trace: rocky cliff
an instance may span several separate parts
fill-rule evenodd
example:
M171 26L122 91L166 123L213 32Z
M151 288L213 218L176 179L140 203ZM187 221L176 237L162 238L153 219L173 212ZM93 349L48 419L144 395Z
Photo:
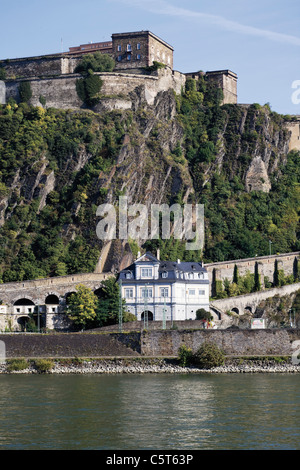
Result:
M2 278L5 282L45 276L97 270L116 270L129 263L139 250L146 248L153 251L160 247L162 258L201 259L208 261L221 261L226 259L267 254L270 237L277 252L298 250L299 246L297 241L299 201L299 153L289 151L290 134L285 125L285 118L271 111L268 106L220 105L222 98L218 90L209 85L203 81L188 80L185 91L179 96L171 90L158 93L152 105L147 102L144 87L138 87L130 94L131 108L108 111L104 109L79 111L46 109L12 101L0 108L0 166L2 181L0 185L0 243ZM116 240L104 246L96 235L97 218L96 211L99 205L105 203L117 205L120 194L128 196L128 203L157 204L187 203L198 202L204 204L206 238L203 252L186 252L181 240Z

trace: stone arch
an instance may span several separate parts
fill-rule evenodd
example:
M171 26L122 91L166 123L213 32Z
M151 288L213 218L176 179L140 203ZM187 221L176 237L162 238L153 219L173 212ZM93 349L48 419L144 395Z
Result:
M26 315L21 315L23 316L18 317L17 322L20 326L22 331L25 331L27 327L28 322L30 321L30 317Z
M26 297L24 297L18 298L12 302L14 306L20 305L18 306L24 306L35 305L33 299L28 296Z
M243 309L246 311L252 314L252 307L251 306L247 306Z
M101 293L102 289L101 286L93 290L94 293L98 298L101 297Z
M59 297L58 295L53 293L49 293L46 297L45 300L45 304L48 305L58 305L59 303Z
M145 320L144 319L145 316L147 320L148 318L148 321L152 321L154 320L154 316L152 312L148 310L149 311L143 311L141 315L141 320Z
M239 315L239 309L236 307L235 307L231 309L231 311Z

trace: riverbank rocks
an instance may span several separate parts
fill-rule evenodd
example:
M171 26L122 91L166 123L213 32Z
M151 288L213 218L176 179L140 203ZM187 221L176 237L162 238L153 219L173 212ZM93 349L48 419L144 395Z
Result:
M240 358L226 361L224 365L210 369L202 369L194 367L181 367L176 359L156 359L130 361L126 359L107 359L95 360L91 359L73 360L54 360L52 368L46 373L55 374L150 374L171 374L226 373L300 373L300 364L293 364L290 358L282 360L270 359L256 359L252 360ZM28 368L12 371L8 369L5 363L0 364L0 374L10 373L19 374L34 374L41 373L35 368L34 361L28 360Z

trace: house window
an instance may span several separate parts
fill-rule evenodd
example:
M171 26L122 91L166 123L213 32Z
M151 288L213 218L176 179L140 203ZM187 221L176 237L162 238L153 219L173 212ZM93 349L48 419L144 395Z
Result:
M140 43L137 43L137 50L140 50L141 46L140 48Z
M199 290L199 296L204 296L205 294L205 290Z
M139 54L138 53L136 57L138 61L139 60L141 59L141 55Z
M117 47L117 51L120 52L121 50L121 45L118 45Z
M152 268L141 268L141 277L152 277Z
M127 47L127 51L130 52L132 50L131 45L132 44L128 44Z
M169 288L165 287L161 288L160 287L161 297L168 297L169 295Z
M204 278L204 274L201 272L202 273L198 273L198 278L203 279Z
M167 278L168 276L168 272L162 272L162 278Z
M152 296L152 288L143 288L142 291L142 298L152 298L153 294Z
M195 289L189 289L189 295L191 296L195 296Z
M127 288L125 290L125 298L130 299L128 298L133 298L133 289Z

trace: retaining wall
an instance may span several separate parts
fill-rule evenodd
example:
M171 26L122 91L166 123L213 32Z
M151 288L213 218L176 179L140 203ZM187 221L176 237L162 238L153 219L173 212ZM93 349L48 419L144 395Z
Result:
M300 329L238 330L201 330L159 330L123 333L102 333L48 334L44 335L38 334L4 334L0 335L1 346L5 345L5 353L7 358L16 357L26 357L30 358L39 357L95 357L108 356L112 357L141 356L160 357L177 356L179 347L183 344L195 351L206 341L210 341L216 344L228 355L292 355L295 351L295 341L300 341Z

